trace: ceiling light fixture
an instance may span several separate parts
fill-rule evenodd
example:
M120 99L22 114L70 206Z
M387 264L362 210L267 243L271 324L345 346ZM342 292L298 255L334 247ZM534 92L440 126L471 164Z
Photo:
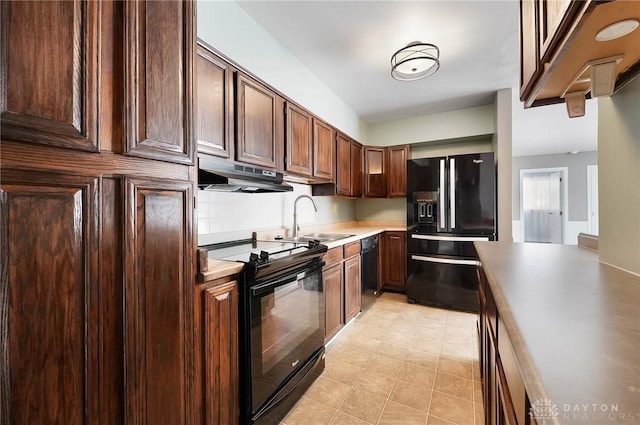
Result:
M439 49L436 45L417 41L409 44L392 55L391 60L391 74L394 79L401 81L412 81L425 78L433 74L438 70L440 65L439 58Z

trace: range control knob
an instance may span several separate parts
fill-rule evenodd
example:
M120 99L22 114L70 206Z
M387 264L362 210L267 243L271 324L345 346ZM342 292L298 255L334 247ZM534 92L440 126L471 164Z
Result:
M260 262L263 263L267 263L269 259L269 253L265 251L261 251L260 254Z

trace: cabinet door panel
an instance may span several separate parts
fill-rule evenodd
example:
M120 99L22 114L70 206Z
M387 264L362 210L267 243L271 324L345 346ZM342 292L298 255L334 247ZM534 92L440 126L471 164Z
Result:
M313 176L326 179L331 182L334 182L335 154L335 146L336 142L335 131L331 126L317 119L314 119L313 152Z
M356 197L362 197L363 193L363 149L362 145L352 140L350 150L351 148L351 196Z
M0 339L3 352L0 358L0 422L21 425L67 424L71 425L98 424L97 413L100 394L100 372L99 353L101 342L97 270L99 199L97 190L98 182L95 178L2 169L0 198L0 238L2 246L0 292Z
M247 163L264 166L270 168L276 168L277 164L276 158L278 154L278 134L276 120L278 103L276 94L259 84L242 75L238 74L236 88L237 101L236 106L236 133L237 137L236 160Z
M367 147L364 149L365 165L365 170L364 174L365 180L365 197L387 197L387 171L386 148L381 148Z
M197 151L227 158L232 158L233 138L233 87L232 80L233 70L228 64L216 57L210 51L199 45L196 62L197 82L197 125L196 136L198 147Z
M345 272L345 322L346 322L356 315L360 311L361 305L361 262L360 255L345 260L344 266Z
M290 172L299 174L311 177L313 172L313 164L312 160L313 152L312 140L313 136L312 117L305 111L290 103L287 103L286 112L286 120L287 124L286 131L286 170Z
M405 145L403 146L394 146L388 148L388 171L387 175L388 183L388 197L405 197L406 195L407 160L409 159L409 146Z
M190 380L192 332L193 253L191 240L192 228L192 187L190 182L132 179L128 177L126 181L125 276L125 349L128 411L127 416L129 425L158 424L186 424L192 411Z
M521 0L520 3L520 65L520 96L522 101L530 90L533 80L537 78L541 63L539 58L538 49L537 3L537 0Z
M383 238L383 281L383 285L387 288L401 291L405 291L406 277L406 234L403 232L385 232Z
M233 425L238 423L238 334L238 294L237 281L217 287L210 288L203 292L204 296L205 333L205 388L206 425Z
M334 266L327 268L323 271L323 279L325 298L325 342L335 335L340 329L344 323L343 316L343 271L342 262Z
M338 134L337 139L337 178L336 193L340 195L350 196L352 191L351 180L352 176L351 167L351 141L343 135Z
M98 103L98 29L100 2L68 1L33 1L1 2L2 25L1 78L2 93L0 103L2 138L41 143L89 151L98 151L97 131Z
M127 133L126 150L131 155L193 165L193 150L192 118L193 112L192 62L195 43L192 1L182 1L130 1L125 4L127 49L125 62L126 76Z
M538 8L539 18L539 48L540 59L546 58L548 51L555 39L562 22L571 6L572 0L539 0ZM562 35L558 34L558 37Z

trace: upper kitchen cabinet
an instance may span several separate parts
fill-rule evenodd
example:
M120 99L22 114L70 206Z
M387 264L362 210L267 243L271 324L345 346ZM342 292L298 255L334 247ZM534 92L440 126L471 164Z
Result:
M292 173L308 177L313 177L313 119L310 113L291 102L286 102L285 115L286 126L285 137L285 169L288 173Z
M387 196L391 198L394 197L406 197L407 160L409 159L410 149L408 145L399 145L397 146L391 146L387 148L388 155L387 190Z
M351 196L354 197L359 198L363 196L363 145L352 139L350 147L351 154L350 156L351 174Z
M379 198L384 197L406 197L406 162L409 157L409 145L398 145L400 146L382 147L376 147L364 146L364 165L365 197Z
M640 50L636 48L640 43L640 30L624 31L633 28L640 18L640 9L637 2L620 0L605 2L593 0L584 1L558 0L551 1L535 0L520 0L520 43L521 71L520 98L527 107L566 102L569 117L584 115L584 99L591 97L609 96L640 73Z
M234 97L233 78L234 70L232 66L217 56L206 46L199 41L196 60L197 87L196 92L196 136L198 152L214 155L229 159L233 158L234 132L233 120L234 114Z
M387 197L387 149L383 147L374 147L366 146L364 149L364 178L365 182L364 195L366 197Z
M313 171L314 177L324 179L330 182L334 182L335 170L335 157L336 135L336 130L326 123L314 117L313 122Z
M125 91L126 95L125 128L125 150L129 155L193 165L194 154L193 115L193 59L196 46L194 17L195 9L193 2L163 1L131 1L125 3Z
M247 76L239 72L236 75L236 160L245 163L261 166L279 171L283 171L284 115L284 99L269 88Z
M347 196L351 196L352 192L351 156L351 148L352 140L343 134L339 133L338 132L336 146L336 167L337 171L336 188L336 194Z
M1 1L0 8L3 31L1 43L2 69L2 90L0 108L2 139L32 142L88 151L99 151L98 138L99 56L100 48L99 25L101 4L97 2L71 1L25 1L9 2Z
M343 133L337 132L336 141L336 152L335 157L336 171L335 182L326 184L314 184L312 187L312 192L314 196L325 195L335 195L347 197L361 197L363 193L363 146Z

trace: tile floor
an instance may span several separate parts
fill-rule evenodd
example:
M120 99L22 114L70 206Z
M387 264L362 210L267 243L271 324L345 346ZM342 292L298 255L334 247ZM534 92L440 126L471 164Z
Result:
M476 328L476 315L408 304L403 294L383 293L370 308L354 321L327 346L325 370L281 423L283 425L482 425L484 421L478 364Z

